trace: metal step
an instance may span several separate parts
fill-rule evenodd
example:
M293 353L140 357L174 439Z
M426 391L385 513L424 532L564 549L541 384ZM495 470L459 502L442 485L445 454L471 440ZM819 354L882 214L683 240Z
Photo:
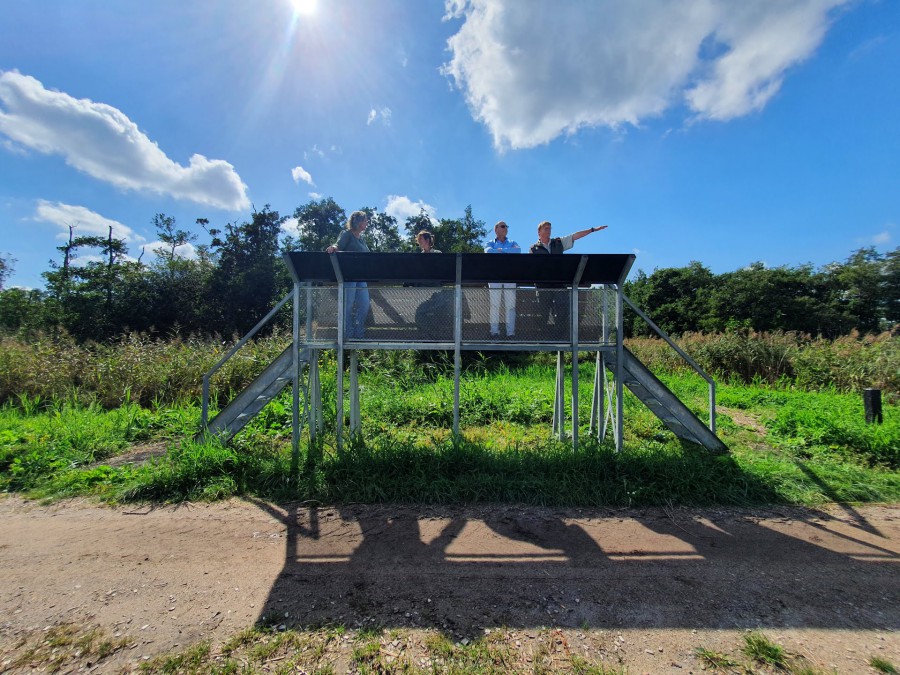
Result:
M623 384L657 416L678 438L700 445L715 454L723 454L728 452L727 446L673 393L643 364L627 349L623 349ZM604 352L605 360L611 369L615 369L616 359L616 352Z
M293 345L286 348L282 353L214 418L209 422L204 432L219 436L227 442L248 423L274 398L292 381ZM302 349L299 354L300 362L307 362L309 358L309 349Z

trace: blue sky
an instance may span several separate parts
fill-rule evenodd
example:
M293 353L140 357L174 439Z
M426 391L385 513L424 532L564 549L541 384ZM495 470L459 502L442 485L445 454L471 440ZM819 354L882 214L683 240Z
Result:
M156 239L150 220L163 212L187 230L202 216L215 226L248 220L252 208L268 204L284 216L311 199L329 195L348 211L370 205L403 219L424 208L435 217L460 217L467 204L489 226L503 218L521 245L534 242L538 221L551 220L556 235L606 223L610 228L578 242L577 252L636 252L635 270L682 265L698 259L718 274L760 261L772 266L837 262L864 245L892 251L900 240L900 5L894 0L349 0L156 0L142 3L101 0L4 0L0 35L0 254L17 258L11 284L36 287L71 224L79 234L104 234L111 223L134 257L150 260Z

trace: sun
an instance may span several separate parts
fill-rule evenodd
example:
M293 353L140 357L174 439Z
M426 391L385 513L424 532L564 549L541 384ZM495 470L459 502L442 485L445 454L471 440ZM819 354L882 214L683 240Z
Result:
M290 0L296 14L309 15L314 14L317 8L318 0Z

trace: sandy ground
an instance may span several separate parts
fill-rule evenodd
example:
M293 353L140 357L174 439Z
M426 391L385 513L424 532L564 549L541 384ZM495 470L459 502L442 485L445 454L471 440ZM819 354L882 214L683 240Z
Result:
M217 645L253 623L275 617L291 625L336 622L351 628L373 623L389 628L436 629L456 640L471 640L501 626L526 639L544 628L559 628L614 648L629 672L700 672L696 646L734 654L746 629L759 629L793 653L804 654L817 667L842 673L874 672L867 664L872 655L900 664L900 507L834 507L821 511L787 508L759 510L712 509L588 510L521 507L470 507L355 506L328 508L234 500L216 504L111 508L71 501L45 506L8 497L0 499L0 671L5 670L3 659L29 633L64 623L94 626L132 640L132 646L92 672L132 668L142 660L207 639Z

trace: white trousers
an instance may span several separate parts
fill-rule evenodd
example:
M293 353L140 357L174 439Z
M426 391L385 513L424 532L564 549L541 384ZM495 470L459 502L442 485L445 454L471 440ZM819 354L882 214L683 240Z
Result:
M501 302L505 304L506 314L506 336L512 336L515 332L516 306L516 283L489 283L489 293L490 307L489 312L490 332L493 334L499 334L499 318L501 306Z

